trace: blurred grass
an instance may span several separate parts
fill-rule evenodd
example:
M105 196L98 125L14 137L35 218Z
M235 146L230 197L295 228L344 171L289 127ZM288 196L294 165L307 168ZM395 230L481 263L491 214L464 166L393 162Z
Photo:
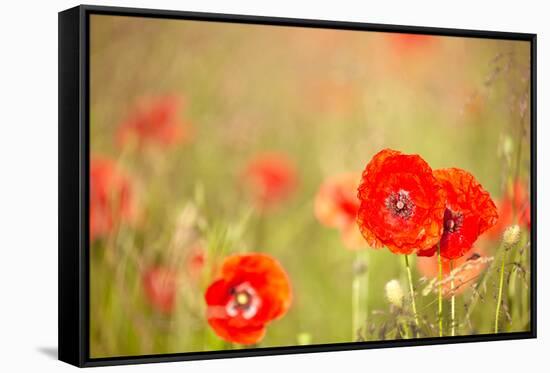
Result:
M293 345L305 340L311 343L350 342L351 316L350 285L355 254L343 248L338 232L321 226L314 218L312 200L322 180L335 173L362 170L372 155L385 146L420 155L434 168L458 167L470 170L494 198L500 196L513 168L497 155L504 136L520 142L518 107L526 69L530 68L528 43L482 39L437 37L433 44L414 52L395 49L387 34L103 16L91 16L91 153L106 154L118 160L137 179L143 218L140 228L123 228L113 237L93 243L91 250L91 357L183 352L229 348L211 332L204 318L203 291L210 279L207 273L198 285L182 284L178 291L178 310L172 318L155 314L143 297L140 273L147 262L177 260L169 248L180 212L190 204L196 205L208 227L199 230L207 237L209 254L223 248L226 252L255 251L267 252L279 259L291 277L295 298L289 314L271 324L260 347ZM193 124L195 139L192 143L156 152L121 154L113 142L115 130L139 98L169 92L184 96L186 102L182 116ZM289 154L299 169L299 188L291 200L264 219L254 213L237 181L245 163L253 154L273 150ZM397 277L405 285L402 259L385 250L370 252L368 310L388 310L383 290L385 283ZM484 300L471 317L474 327L462 329L474 333L490 333L494 314L494 275L491 271ZM433 298L418 297L420 313L435 317ZM507 324L506 330L526 330L525 309L519 321ZM522 178L529 177L529 157L525 150L520 161ZM243 232L229 239L222 232L243 225ZM457 310L462 310L469 295L457 297ZM263 233L259 242L254 231L262 218ZM205 199L197 200L197 189Z

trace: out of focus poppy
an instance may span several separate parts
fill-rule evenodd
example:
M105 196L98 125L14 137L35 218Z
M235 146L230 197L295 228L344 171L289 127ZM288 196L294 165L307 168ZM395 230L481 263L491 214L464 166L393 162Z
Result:
M357 197L357 187L360 179L360 175L355 173L344 173L329 178L322 183L315 198L314 205L314 213L319 222L325 226L338 229L341 233L342 239L346 247L353 249L364 247L366 243L359 230L356 223L357 215L360 203Z
M273 258L265 254L250 253L233 255L226 258L222 265L220 274L211 284L206 291L205 298L207 305L207 315L208 323L219 337L227 341L246 345L258 343L263 337L266 331L266 327L270 322L283 316L290 306L292 297L290 281L283 267Z
M418 155L407 155L400 152L388 149L384 149L375 155L365 168L358 190L358 196L360 203L357 221L361 232L371 247L387 246L392 252L400 254L409 254L430 248L439 242L442 232L445 203L444 193L439 183L433 175L432 170L428 164Z
M478 237L496 223L498 216L496 207L489 194L469 172L456 168L447 168L433 171L445 192L446 198L446 206L443 225L444 230L440 243L440 251L442 256L448 259L456 259L464 255L474 244Z
M155 266L146 270L143 274L142 280L146 298L151 306L158 311L165 314L170 314L174 311L176 303L177 281L177 276L175 271L169 268L160 266Z
M504 196L497 202L498 214L498 220L494 227L490 228L487 232L488 238L498 240L501 238L503 233L506 228L514 223L514 213L516 214L517 224L527 229L531 229L531 209L530 198L528 190L523 182L517 180L506 192Z
M289 198L295 190L297 185L297 172L294 164L291 159L284 154L280 153L264 153L255 156L247 165L244 172L244 182L248 192L256 206L261 210L272 209Z
M389 33L387 37L393 50L400 54L407 54L414 53L425 52L431 48L437 42L437 37L429 35L416 34L398 33Z
M200 244L192 246L189 250L189 252L186 258L186 268L187 272L192 279L198 280L203 271L206 264L206 252Z
M135 202L130 178L116 165L114 161L106 157L92 156L90 162L90 198L89 233L91 241L109 234L123 222L131 222L135 216Z
M177 96L161 96L151 98L143 99L137 103L125 120L121 124L118 129L116 138L118 146L123 146L134 143L138 146L142 146L148 144L154 144L160 146L167 146L174 145L189 141L192 136L192 129L189 123L185 122L180 119L180 114L182 107L182 99Z

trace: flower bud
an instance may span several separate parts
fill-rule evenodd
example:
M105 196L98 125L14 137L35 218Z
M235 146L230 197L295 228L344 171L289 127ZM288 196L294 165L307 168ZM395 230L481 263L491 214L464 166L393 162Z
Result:
M399 308L402 307L404 295L403 290L398 280L394 279L390 281L385 285L385 294L388 301L393 305Z
M510 226L504 231L503 236L503 243L506 248L510 248L515 245L519 242L521 233L520 228L517 224Z

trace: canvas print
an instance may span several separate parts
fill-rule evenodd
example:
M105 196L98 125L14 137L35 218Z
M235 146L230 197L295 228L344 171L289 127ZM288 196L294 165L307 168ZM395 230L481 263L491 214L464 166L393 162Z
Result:
M531 223L530 42L466 37L245 24L92 14L90 18L89 185L89 357L98 358L292 346L497 334L531 330Z

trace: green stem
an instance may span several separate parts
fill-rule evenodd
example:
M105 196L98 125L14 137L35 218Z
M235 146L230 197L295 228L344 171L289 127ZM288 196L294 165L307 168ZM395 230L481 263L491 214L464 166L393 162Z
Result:
M368 314L368 275L369 271L368 264L369 249L357 251L353 265L352 296L352 340L354 341L358 339L362 323L365 324ZM366 339L365 335L361 336Z
M443 307L442 286L443 274L442 267L442 263L440 249L440 244L438 244L437 252L438 258L438 316L439 332L439 336L442 337L443 335Z
M454 282L454 276L453 272L454 266L454 262L452 259L450 262L451 282L450 281L451 289L451 336L455 336L456 335L455 324L455 303Z
M416 334L418 338L419 323L416 305L414 289L413 285L411 269L409 264L408 255L405 255L405 262L408 279L411 302L416 328Z
M357 332L359 328L360 320L360 309L359 311L360 306L359 302L360 294L360 279L358 274L354 274L352 282L352 333L351 337L354 342L357 338Z
M370 270L371 270L369 256L370 258L370 248L366 248L368 249L360 250L364 258L364 262L366 269L366 273L363 274L362 285L362 291L360 295L360 301L364 308L363 311L363 316L364 320L363 321L364 325L367 325L368 320L369 316L369 301L368 303L369 298ZM367 334L365 330L364 336L364 340L367 340Z
M410 332L409 327L407 321L403 319L403 320L400 321L400 323L402 326L404 334L404 336L402 332L402 336L406 339L409 339L410 337Z
M504 252L503 255L500 268L500 272L498 295L495 317L494 330L495 334L498 333L499 329L499 318L502 299L504 280L504 266L505 262L506 252Z

